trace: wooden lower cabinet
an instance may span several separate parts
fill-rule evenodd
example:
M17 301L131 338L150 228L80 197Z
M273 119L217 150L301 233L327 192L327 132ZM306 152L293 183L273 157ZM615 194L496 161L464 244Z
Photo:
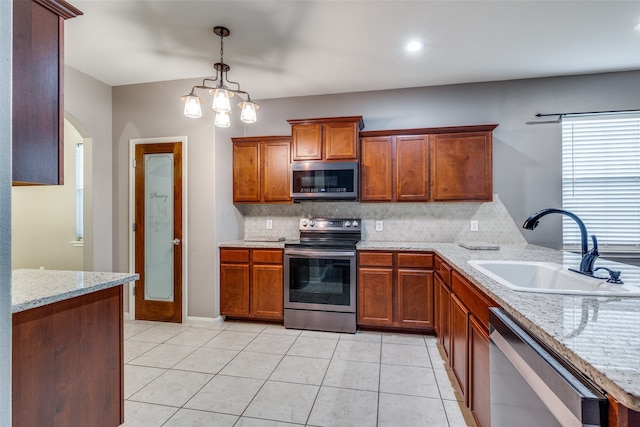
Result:
M358 325L365 327L385 327L401 330L426 331L433 328L433 254L428 253L392 251L388 252L374 251L360 251L358 255Z
M260 320L283 320L283 251L279 249L233 249L221 248L220 253L220 310L222 315L240 318Z
M12 425L16 427L31 426L96 426L115 427L124 422L123 331L123 290L121 285L12 314Z
M465 403L468 403L467 378L468 369L467 365L468 361L468 321L469 311L454 293L451 297L451 336L450 365L459 385L465 399Z
M468 405L477 424L481 426L490 426L490 378L489 374L490 366L489 351L490 349L489 332L488 328L479 321L474 315L470 315L469 320L469 376L470 380L469 389L469 400Z
M358 273L358 323L362 325L377 326L393 326L393 268L359 268Z
M435 293L436 297L436 332L459 389L463 396L465 404L470 410L476 425L480 427L490 427L490 389L489 366L489 336L488 309L497 305L494 301L436 255Z

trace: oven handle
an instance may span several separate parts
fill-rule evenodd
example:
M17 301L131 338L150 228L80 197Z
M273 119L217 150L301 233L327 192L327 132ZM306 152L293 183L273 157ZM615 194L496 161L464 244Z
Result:
M311 250L313 251L299 250L291 250L287 249L285 252L285 256L292 256L313 257L317 256L326 257L351 257L355 256L355 251L332 251L334 252L326 251L319 251Z

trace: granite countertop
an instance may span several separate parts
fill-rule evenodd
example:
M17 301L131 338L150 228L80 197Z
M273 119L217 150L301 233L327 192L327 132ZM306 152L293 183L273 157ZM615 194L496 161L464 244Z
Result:
M15 313L82 295L87 294L137 280L139 274L129 273L93 272L25 269L19 269L12 272L12 313Z
M640 412L640 297L602 297L522 292L515 292L499 284L471 267L467 261L475 259L555 262L570 267L578 267L580 260L580 255L529 245L500 245L500 250L469 250L451 243L375 242L365 241L358 245L358 250L423 250L434 251L489 295L509 313L555 351L623 405ZM605 266L622 271L621 277L627 285L640 287L640 268L601 259L596 260L596 266Z
M263 241L258 240L236 240L219 244L219 248L266 248L281 249L285 247L285 243L297 242L298 240Z

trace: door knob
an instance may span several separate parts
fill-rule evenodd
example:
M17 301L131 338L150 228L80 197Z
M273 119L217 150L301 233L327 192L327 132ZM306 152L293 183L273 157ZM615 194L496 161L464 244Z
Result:
M172 244L175 245L179 245L181 243L180 239L176 238L172 240Z

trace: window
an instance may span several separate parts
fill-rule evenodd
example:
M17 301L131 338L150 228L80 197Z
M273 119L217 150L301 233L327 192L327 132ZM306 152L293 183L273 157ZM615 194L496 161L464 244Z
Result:
M84 184L83 180L84 172L83 168L84 164L83 159L83 142L75 143L75 183L76 201L75 205L76 219L76 241L83 241L83 196Z
M601 253L627 253L640 252L640 112L636 113L611 114L565 117L562 122L562 186L563 208L576 214L583 220L590 235L597 235ZM575 250L580 248L580 236L578 228L574 221L563 216L563 245L566 250Z

